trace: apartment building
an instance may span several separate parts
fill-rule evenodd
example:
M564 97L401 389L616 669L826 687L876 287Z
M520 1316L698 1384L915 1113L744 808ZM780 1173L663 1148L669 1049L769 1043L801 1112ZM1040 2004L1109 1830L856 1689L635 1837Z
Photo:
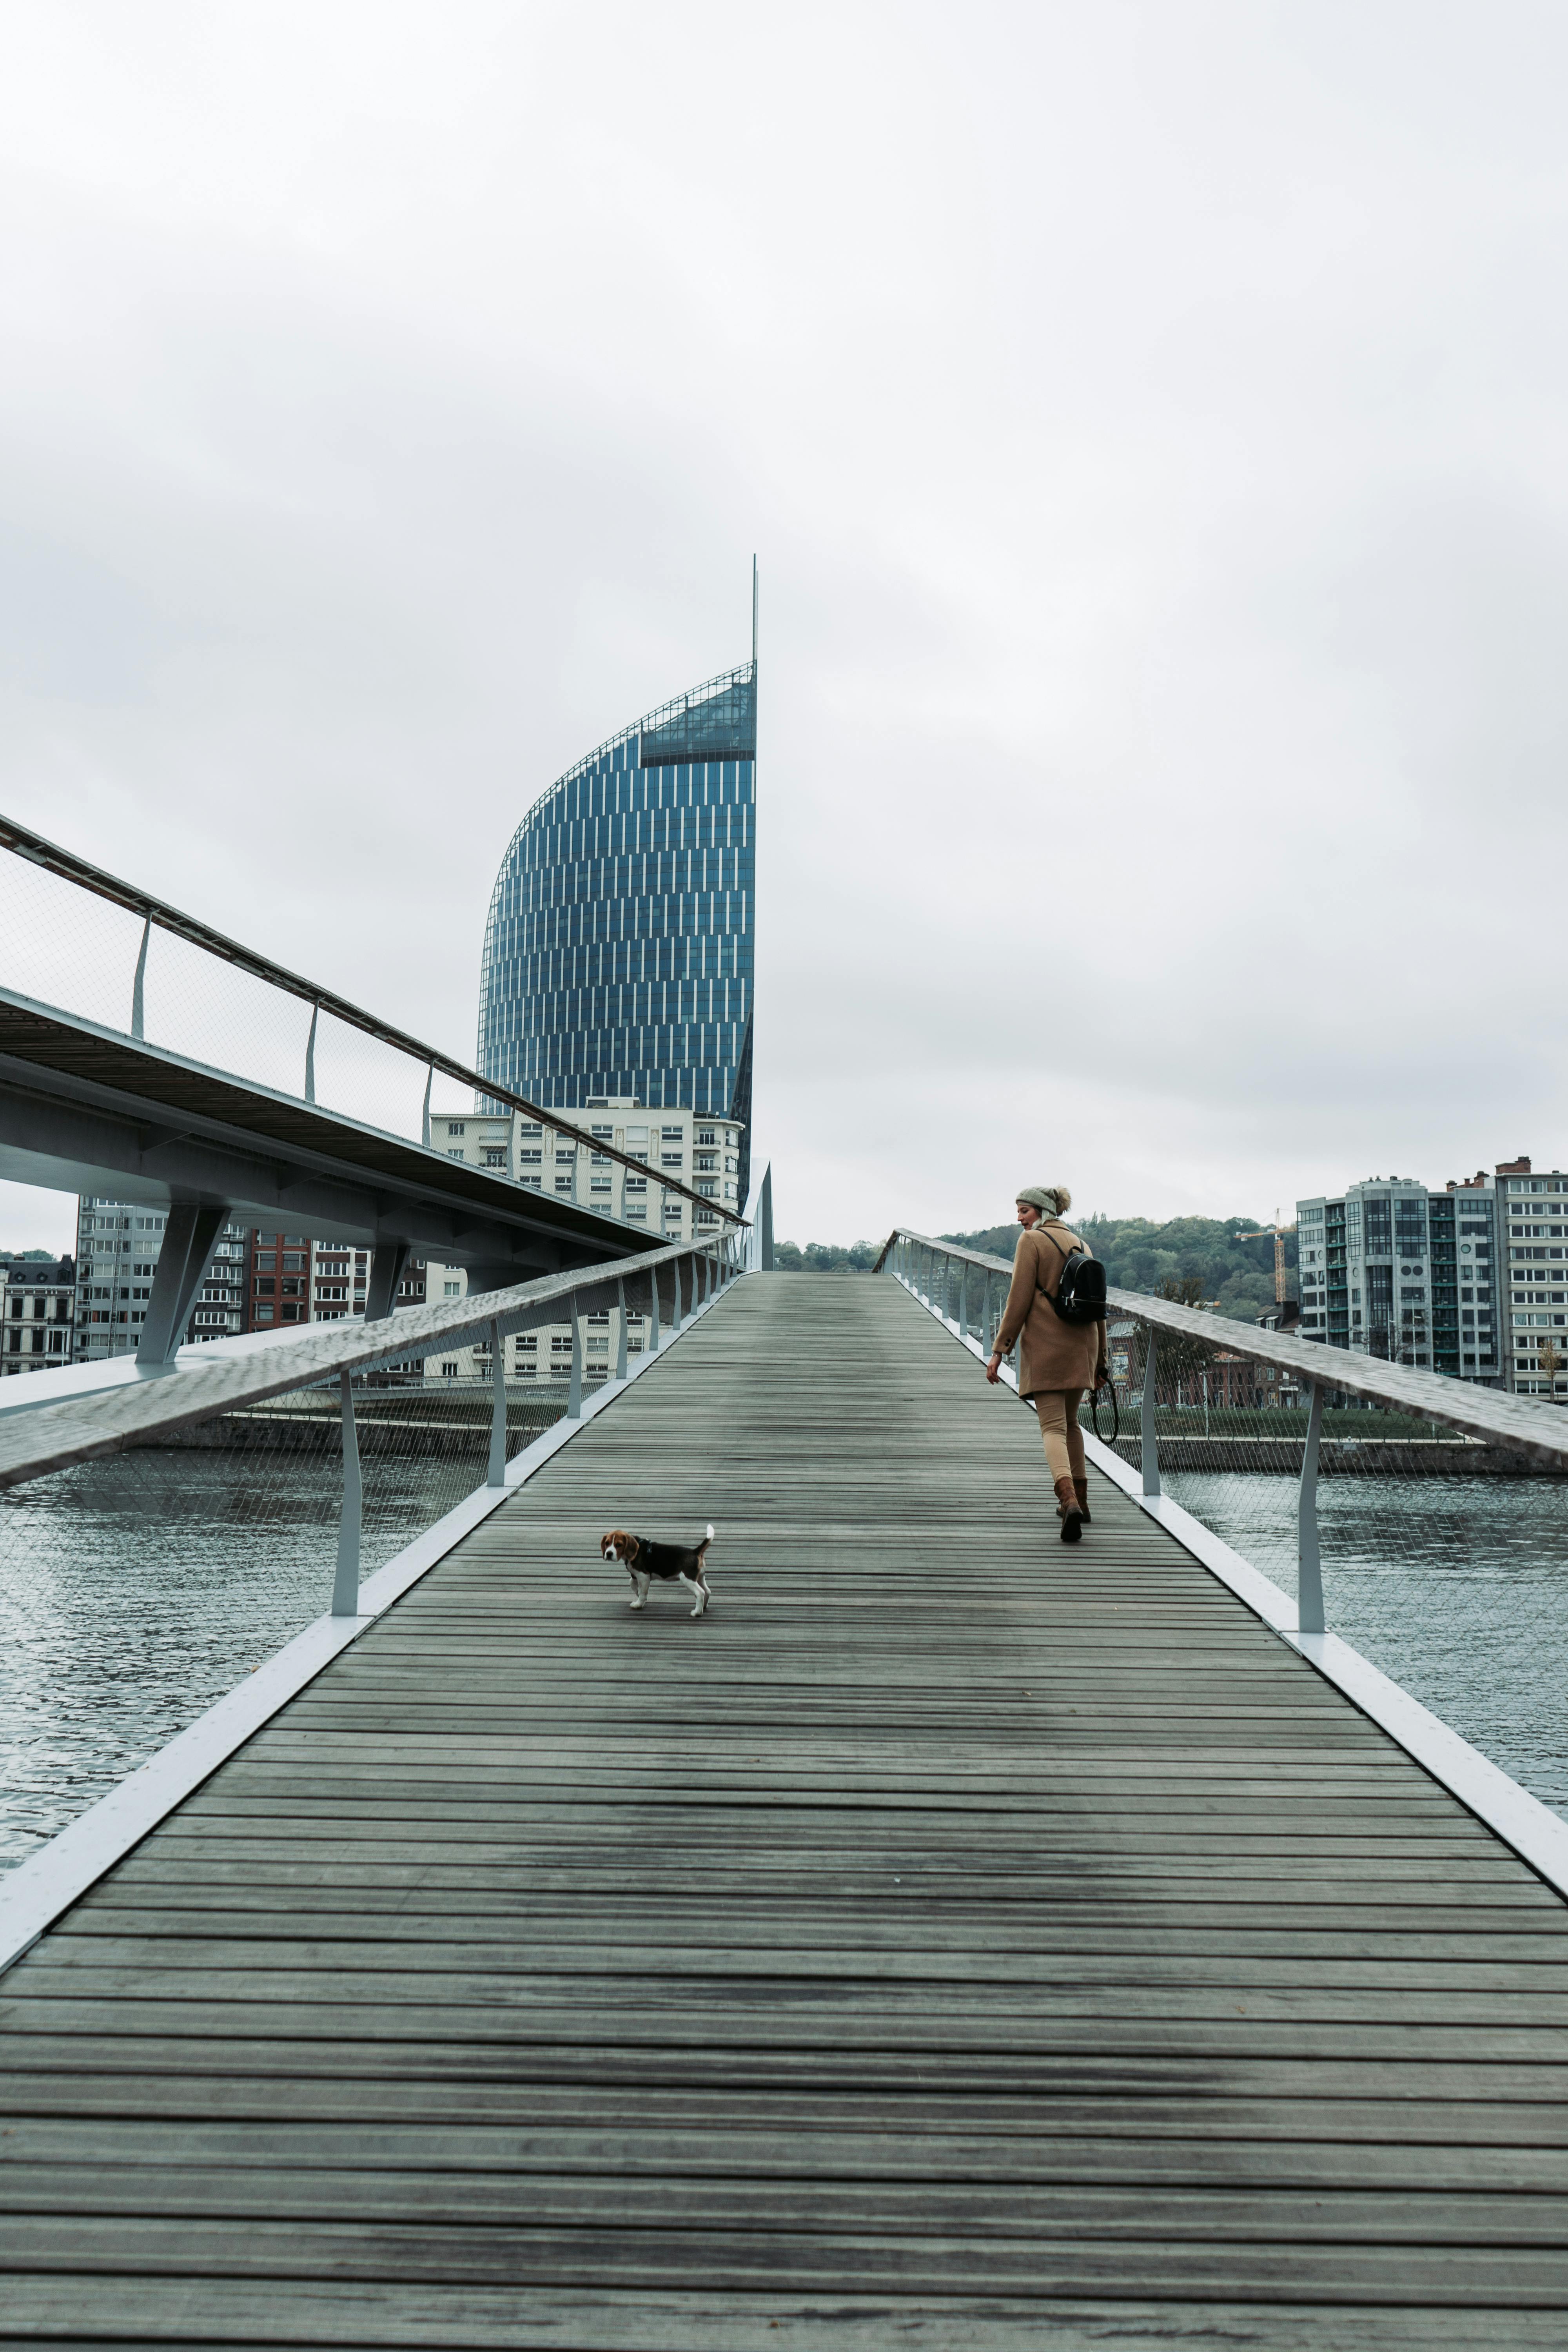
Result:
M88 1361L134 1351L139 1342L166 1224L166 1213L96 1196L82 1196L79 1202L75 1360ZM233 1223L225 1226L184 1336L186 1342L235 1336L247 1328L246 1267L248 1236L244 1226Z
M232 1223L224 1228L184 1337L190 1343L304 1321L325 1320L363 1310L370 1252L349 1244L283 1234L266 1234ZM85 1195L79 1204L75 1360L87 1361L133 1351L139 1342L166 1225L166 1212Z
M1529 1157L1499 1164L1496 1180L1506 1231L1507 1269L1508 1356L1513 1387L1521 1393L1568 1401L1568 1283L1564 1271L1568 1234L1568 1176L1560 1171L1534 1173Z
M339 1319L353 1313L363 1314L371 1252L351 1244L257 1230L249 1234L248 1329L263 1330L285 1324Z
M57 1261L38 1253L8 1254L0 1255L0 1377L60 1367L71 1361L76 1296L76 1265L69 1256Z
M437 1117L432 1120L431 1146L468 1164L504 1173L532 1190L552 1193L626 1223L643 1223L672 1239L717 1232L724 1222L720 1209L738 1210L742 1129L736 1122L684 1109L654 1110L619 1097L591 1101L584 1109L551 1109L546 1119L531 1120L516 1112ZM715 1202L712 1211L689 1204L680 1194L665 1192L662 1176ZM635 1171L611 1157L606 1145L639 1165Z
M1500 1274L1499 1198L1494 1180L1483 1174L1434 1192L1417 1180L1375 1177L1350 1185L1342 1196L1318 1196L1297 1202L1302 1338L1490 1386L1507 1386L1509 1376L1504 1335L1506 1311Z
M548 1120L531 1121L518 1113L440 1118L432 1122L432 1146L472 1165L504 1171L530 1189L554 1193L671 1242L716 1236L729 1224L719 1206L737 1209L742 1130L736 1122L685 1109L654 1110L623 1098L592 1101L581 1110L550 1109ZM507 1339L509 1379L565 1379L569 1373L572 1344L569 1322L564 1321ZM618 1322L613 1312L589 1317L584 1332L584 1378L597 1381L612 1371L619 1349ZM437 1381L489 1376L489 1349L483 1347L448 1349L426 1360L426 1379ZM466 1271L431 1262L426 1271L429 1300L445 1301L467 1297ZM627 1308L627 1355L639 1353L649 1336L646 1315ZM716 1206L710 1210L664 1189L660 1177L684 1184ZM606 1145L627 1155L635 1170L611 1158Z

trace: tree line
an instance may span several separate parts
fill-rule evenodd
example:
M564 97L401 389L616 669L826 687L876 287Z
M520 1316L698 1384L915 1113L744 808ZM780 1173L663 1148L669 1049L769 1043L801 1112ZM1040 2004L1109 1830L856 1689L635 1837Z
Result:
M1274 1303L1273 1235L1244 1239L1261 1231L1258 1218L1239 1216L1218 1220L1190 1216L1158 1223L1142 1218L1112 1219L1092 1214L1074 1226L1105 1265L1112 1286L1172 1297L1192 1305L1212 1304L1220 1314L1248 1322ZM775 1264L780 1270L796 1272L868 1273L880 1253L883 1243L860 1241L851 1245L775 1244ZM1019 1230L1015 1222L965 1233L949 1233L940 1239L1011 1261ZM1289 1295L1298 1294L1296 1235L1284 1236Z

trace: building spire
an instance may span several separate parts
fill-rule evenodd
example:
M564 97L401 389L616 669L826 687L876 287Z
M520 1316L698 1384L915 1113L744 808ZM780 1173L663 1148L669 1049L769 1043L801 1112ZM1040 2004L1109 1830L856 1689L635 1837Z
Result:
M757 556L753 553L752 653L753 671L755 671L758 651L758 624L759 582Z

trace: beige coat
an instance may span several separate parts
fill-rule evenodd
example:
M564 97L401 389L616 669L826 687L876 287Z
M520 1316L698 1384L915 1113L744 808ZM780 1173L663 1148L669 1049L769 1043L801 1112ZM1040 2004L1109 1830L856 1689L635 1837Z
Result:
M1103 1376L1106 1363L1106 1325L1070 1325L1063 1321L1042 1291L1055 1296L1066 1253L1081 1241L1059 1219L1048 1217L1021 1233L1015 1257L1013 1276L994 1346L1004 1352L1021 1338L1018 1391L1025 1398L1042 1391L1089 1389Z

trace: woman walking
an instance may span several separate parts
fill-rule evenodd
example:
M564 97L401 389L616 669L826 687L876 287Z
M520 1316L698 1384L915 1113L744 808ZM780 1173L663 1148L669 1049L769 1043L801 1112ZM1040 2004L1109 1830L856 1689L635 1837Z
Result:
M1073 1252L1092 1255L1082 1240L1061 1222L1072 1198L1066 1185L1027 1187L1017 1195L1017 1217L1024 1230L1016 1248L1011 1286L984 1377L994 1384L998 1381L1003 1355L1018 1341L1018 1394L1034 1403L1058 1505L1062 1541L1076 1544L1089 1517L1087 1468L1078 1412L1084 1390L1102 1385L1108 1376L1105 1322L1070 1323L1061 1318L1054 1304L1063 1267Z

